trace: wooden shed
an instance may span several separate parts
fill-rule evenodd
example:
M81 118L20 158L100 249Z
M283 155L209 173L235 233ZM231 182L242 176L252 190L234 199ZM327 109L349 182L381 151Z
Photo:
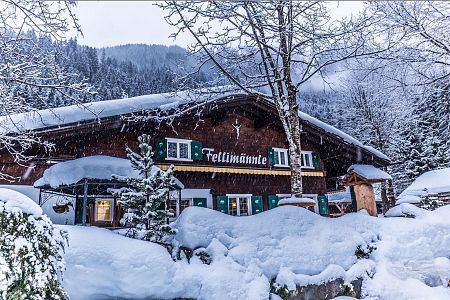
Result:
M376 204L374 190L372 184L375 183L381 183L387 180L391 180L392 178L388 173L371 165L366 165L356 164L349 167L347 173L340 183L345 186L350 186L354 193L355 199L356 197L357 211L364 209L372 216L377 216Z

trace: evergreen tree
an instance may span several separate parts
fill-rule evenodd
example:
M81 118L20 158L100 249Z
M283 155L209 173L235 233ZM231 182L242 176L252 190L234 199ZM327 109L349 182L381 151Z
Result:
M172 165L166 172L154 167L152 147L148 144L150 140L148 135L144 134L138 138L139 144L140 154L134 152L127 147L127 156L130 161L132 166L139 174L138 178L130 177L123 179L118 179L126 182L128 187L121 190L119 203L126 212L120 223L130 228L126 235L131 237L159 243L164 243L164 236L174 233L171 228L165 221L174 214L168 210L167 205L169 190L174 183Z
M415 99L413 105L413 110L402 132L401 144L398 145L397 152L401 162L396 168L396 183L401 191L414 181L416 178L425 172L450 166L449 119L449 86L441 83L433 87L434 92Z

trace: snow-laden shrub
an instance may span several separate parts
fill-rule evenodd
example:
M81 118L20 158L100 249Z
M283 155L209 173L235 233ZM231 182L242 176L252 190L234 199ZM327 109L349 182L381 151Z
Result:
M8 300L31 299L64 299L68 298L60 283L65 265L63 257L64 249L67 243L67 233L55 227L47 216L42 214L42 209L29 198L22 194L8 189L0 189L0 299Z

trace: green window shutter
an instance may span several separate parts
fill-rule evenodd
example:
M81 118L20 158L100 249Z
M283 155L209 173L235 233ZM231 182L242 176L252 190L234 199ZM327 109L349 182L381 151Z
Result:
M202 145L201 143L196 141L192 141L191 144L191 156L192 160L197 161L201 161L202 159Z
M317 153L312 153L312 163L314 168L319 168L320 166L319 158Z
M318 198L319 214L323 215L327 215L329 214L328 205L328 199L326 195L319 195Z
M156 138L155 141L155 157L160 158L166 158L167 156L167 140L164 138Z
M274 152L273 148L269 148L267 152L268 158L268 164L271 165L271 166L275 164L275 161Z
M257 214L263 211L263 209L262 196L252 196L251 199L252 211L252 215Z
M278 203L279 199L277 195L269 195L268 198L268 208L271 209L272 209L278 206Z
M216 210L226 214L228 214L228 197L226 196L217 196L216 199Z
M204 207L206 208L207 206L207 199L205 198L193 198L193 206Z

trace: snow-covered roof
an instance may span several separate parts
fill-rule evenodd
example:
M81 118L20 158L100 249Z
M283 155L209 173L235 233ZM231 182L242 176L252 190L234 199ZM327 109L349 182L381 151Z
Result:
M417 203L421 201L422 197L428 194L434 194L450 192L450 168L445 168L443 169L435 170L427 172L421 175L408 187L398 196L397 204L404 203Z
M327 132L336 135L340 137L345 141L349 143L357 146L370 152L378 157L386 160L390 160L389 157L380 151L370 146L365 145L353 137L338 129L330 125L311 116L303 112L299 112L300 119L308 122L316 126L321 128Z
M167 111L180 106L188 104L210 102L227 97L238 97L244 95L234 92L227 92L221 93L219 97L215 94L208 92L195 94L184 92L179 92L175 94L171 93L146 95L129 98L102 101L86 103L82 105L74 105L15 114L7 116L0 116L0 133L5 134L44 129L79 124L85 122L99 120L110 117L141 113L154 110L163 111ZM356 139L340 130L303 112L299 112L300 119L324 130L325 131L341 138L346 142L366 150L376 156L385 160L390 160L386 155L370 146L365 145Z
M43 176L34 183L35 187L49 186L53 188L74 184L84 179L112 180L112 175L120 177L140 177L138 171L132 168L129 160L115 157L99 155L97 156L90 156L62 162L56 164L45 170ZM179 180L175 179L175 184L182 189L184 186ZM152 173L160 170L157 166L152 166Z
M16 214L17 213L24 213L32 215L36 218L41 217L43 212L41 208L35 202L25 195L16 191L9 189L4 188L0 188L0 212L4 210L8 212Z
M42 129L51 127L68 125L110 117L142 112L157 109L162 111L195 101L187 97L177 96L173 94L153 94L129 98L93 102L80 105L71 105L50 109L46 109L16 114L0 117L0 133L10 133Z
M375 180L380 179L389 180L393 178L389 175L389 174L384 171L377 168L372 165L355 164L350 166L347 172L351 172L352 171L362 177L368 180Z

